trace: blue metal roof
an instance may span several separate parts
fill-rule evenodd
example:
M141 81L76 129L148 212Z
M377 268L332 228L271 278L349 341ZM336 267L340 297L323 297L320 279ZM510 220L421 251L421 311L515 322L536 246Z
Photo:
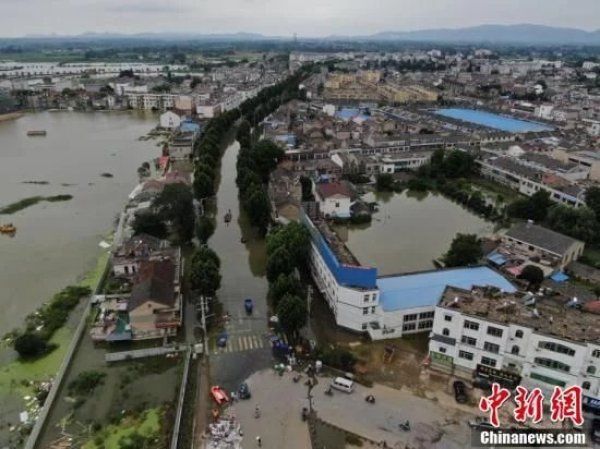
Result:
M194 122L189 121L185 121L181 123L180 127L181 131L186 132L199 132L201 128L200 125Z
M506 292L516 292L515 287L500 274L488 267L476 267L448 269L420 273L377 278L377 285L380 290L380 303L383 311L394 311L404 309L433 306L437 305L446 287L451 286L470 290L474 286L494 286Z
M570 279L568 275L561 271L557 271L559 272L554 273L551 277L552 280L559 283L564 282Z
M507 263L507 258L503 255L497 252L498 251L494 251L488 255L487 259L492 262L497 266L501 266Z

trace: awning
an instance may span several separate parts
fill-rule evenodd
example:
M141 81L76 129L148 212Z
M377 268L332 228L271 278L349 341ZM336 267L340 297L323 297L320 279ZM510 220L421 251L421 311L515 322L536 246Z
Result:
M491 262L495 265L497 266L501 266L507 263L507 260L505 256L501 254L496 251L492 251L487 257L487 260Z
M555 273L550 277L553 281L560 283L560 282L564 282L570 279L568 275L561 271L559 271Z

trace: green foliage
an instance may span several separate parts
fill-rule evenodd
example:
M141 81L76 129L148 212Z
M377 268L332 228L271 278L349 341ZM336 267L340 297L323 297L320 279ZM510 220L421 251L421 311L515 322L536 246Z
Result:
M464 234L458 233L452 241L450 249L443 257L443 261L447 267L451 267L466 266L476 264L483 255L480 240L475 234Z
M376 187L377 191L394 191L394 179L392 174L387 173L383 173L376 176Z
M279 319L279 323L285 332L291 339L295 339L298 335L299 331L307 322L307 310L305 302L300 297L287 294L280 301L276 309L277 315Z
M548 213L548 209L552 206L553 202L550 198L550 194L544 190L540 190L530 197L517 199L507 207L507 212L510 217L518 218L526 220L529 219L533 220L537 222L542 222L546 217Z
M192 288L196 290L203 296L214 296L216 292L220 287L221 277L219 271L220 265L220 261L216 253L205 245L195 251L191 258L190 277L190 281Z
M549 227L556 231L570 236L588 243L592 243L597 242L600 238L600 226L593 211L587 207L582 207L576 208L560 204L556 204L549 209L547 220Z
M292 257L288 250L284 247L278 247L273 253L268 255L266 270L266 275L269 282L274 282L281 274L287 275L291 274L295 267L295 265Z
M13 345L14 349L18 352L20 357L25 358L33 358L38 357L49 352L51 348L47 341L35 332L25 332L24 334L20 335L14 340Z
M537 287L543 282L544 278L544 274L541 268L534 265L526 265L523 269L520 275L519 274L519 279L525 280L529 282L530 287Z
M199 199L202 198L206 198L210 197L214 195L214 182L212 178L205 172L196 170L193 184L194 196Z
M92 370L84 371L78 374L76 378L71 381L68 386L69 391L73 394L78 395L86 395L91 393L97 386L101 384L106 376L106 373Z
M301 175L300 180L302 192L302 201L314 201L314 196L312 192L312 186L313 188L312 180L309 178Z
M307 260L310 249L310 234L304 225L296 222L292 222L284 226L280 226L274 229L267 237L267 253L270 257L278 248L285 248L292 258L292 263L298 267L302 266Z
M276 309L281 299L287 295L300 296L302 291L300 283L293 274L288 275L284 274L280 274L274 282L269 285L269 296L275 309Z
M193 205L193 199L191 191L185 184L179 183L175 183L166 185L163 190L154 200L152 204L153 208L157 211L160 218L165 221L169 222L178 242L183 243L190 241L194 233L194 219L195 213Z
M138 213L136 214L132 225L135 235L144 234L148 234L161 239L167 238L167 229L165 224L159 215L151 212L149 213Z
M591 209L594 213L599 223L600 223L600 187L596 186L592 186L587 189L585 193L585 199L587 207Z
M317 348L315 357L323 362L325 365L345 371L352 372L357 361L357 359L355 355L347 349L339 347L329 347L325 348Z
M196 236L201 243L206 244L208 240L214 232L215 228L215 224L214 219L206 216L201 216L196 220L195 230Z

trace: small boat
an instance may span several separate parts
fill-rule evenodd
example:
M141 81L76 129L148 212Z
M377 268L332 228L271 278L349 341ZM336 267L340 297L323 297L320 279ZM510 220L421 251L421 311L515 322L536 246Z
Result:
M46 130L29 130L31 131L27 131L27 136L46 136L47 132Z
M232 217L231 210L227 210L229 211L225 214L224 219L225 223L229 223L231 221Z
M17 228L11 223L7 223L9 224L0 225L0 233L7 234L12 234L16 233Z

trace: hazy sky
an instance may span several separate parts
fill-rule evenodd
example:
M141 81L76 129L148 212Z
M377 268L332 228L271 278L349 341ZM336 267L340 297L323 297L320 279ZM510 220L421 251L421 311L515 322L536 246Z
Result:
M590 29L600 29L600 0L301 0L42 0L0 0L0 36L18 36L41 33L76 34L88 31L133 33L151 31L214 33L246 31L275 35L324 36L332 34L368 34L380 31L396 31L443 27L453 28L490 23L529 23Z

